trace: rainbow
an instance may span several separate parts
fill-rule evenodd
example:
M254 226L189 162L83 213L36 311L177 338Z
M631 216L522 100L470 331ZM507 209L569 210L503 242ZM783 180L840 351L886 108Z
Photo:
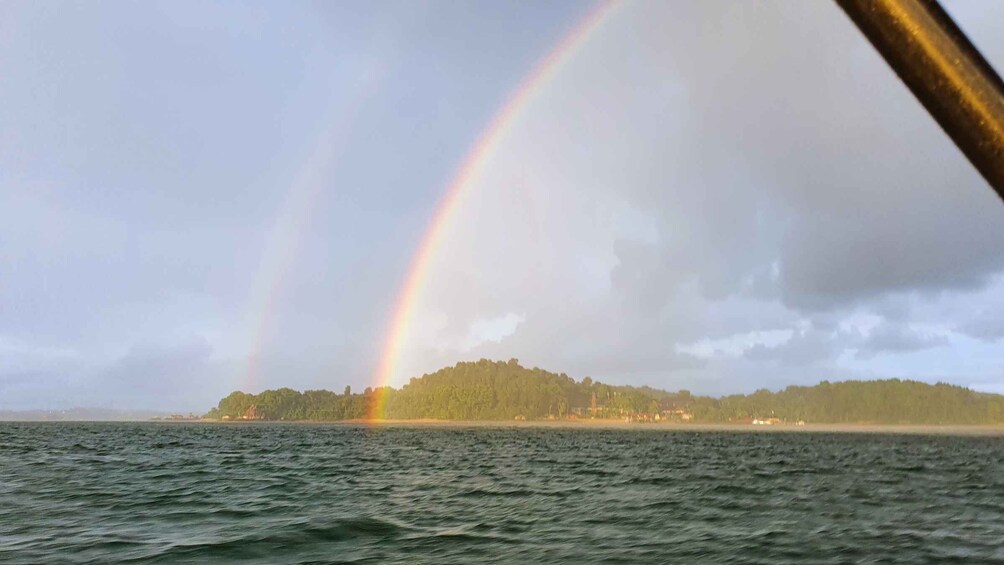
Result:
M373 379L375 396L370 403L369 420L382 420L387 397L386 388L390 386L396 371L402 346L407 338L416 307L423 291L433 259L443 241L446 230L460 208L472 183L495 152L517 118L539 92L544 89L557 72L600 26L618 4L615 0L609 0L601 3L570 31L524 79L497 113L469 151L441 199L413 256L397 298Z
M261 387L261 358L279 316L279 305L289 271L293 266L302 246L304 233L309 227L314 213L323 194L335 181L334 177L341 157L351 138L352 129L363 105L378 88L384 77L383 67L378 65L360 79L345 107L333 116L331 123L319 135L309 156L299 168L296 176L291 183L264 245L257 272L250 287L247 327L251 328L248 343L246 366L239 389L254 392Z

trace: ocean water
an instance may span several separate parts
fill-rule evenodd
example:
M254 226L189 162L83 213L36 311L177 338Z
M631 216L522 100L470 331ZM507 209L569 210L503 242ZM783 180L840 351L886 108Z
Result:
M277 563L326 562L423 563L536 562L897 563L1004 560L1004 438L912 435L462 427L368 427L341 425L271 425L0 423L0 563L189 562Z

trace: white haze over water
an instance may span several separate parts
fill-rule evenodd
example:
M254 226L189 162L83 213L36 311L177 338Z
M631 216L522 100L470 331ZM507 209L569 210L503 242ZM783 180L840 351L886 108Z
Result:
M258 358L259 387L331 388L368 386L405 269L438 201L467 150L520 81L591 7L577 3L260 5L229 6L182 3L51 8L26 2L0 4L0 168L0 409L94 406L202 410L235 388L247 388L248 356ZM482 170L435 258L395 382L462 360L509 357L577 377L714 394L846 378L912 377L1004 392L1004 206L832 2L625 2L530 103ZM1004 66L1004 4L948 1L947 8L998 69ZM279 217L296 237L270 295L261 292L260 267ZM289 192L313 159L324 159L332 175L309 176L311 201L291 210ZM313 156L314 146L338 127L338 154ZM363 104L356 95L376 68L381 79Z

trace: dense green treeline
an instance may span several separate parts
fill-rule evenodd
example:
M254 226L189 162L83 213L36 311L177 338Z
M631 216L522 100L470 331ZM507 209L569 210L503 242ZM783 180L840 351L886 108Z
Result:
M891 379L872 381L848 381L832 383L826 381L814 386L790 386L776 393L764 389L749 395L736 395L715 399L705 397L697 399L690 408L696 421L719 422L738 421L750 418L778 417L783 420L828 423L925 424L994 424L1004 422L1004 396L993 394L979 393L963 387L941 383L934 385L908 380Z
M583 411L591 406L593 394L597 395L597 404L610 415L632 412L658 412L658 399L669 394L661 391L622 386L612 386L594 382L588 377L579 383L564 374L555 374L538 368L528 369L519 365L516 359L506 362L495 362L484 360L473 363L461 363L412 380L399 391L393 392L387 403L386 417L406 419L425 418L460 420L506 420L522 417L529 419L552 417L562 418Z
M281 388L274 390L268 390L256 395L236 391L221 400L218 405L207 414L208 418L283 420L333 421L366 417L372 396L372 391L368 390L363 394L352 394L347 387L345 393L340 395L326 390L309 390L302 393L288 388Z
M564 374L551 373L538 368L529 369L521 366L515 358L506 362L481 361L460 363L410 381L399 390L387 387L378 391L384 402L383 417L393 419L504 420L520 417L527 419L564 418L576 413L618 418L626 413L658 413L660 400L678 396L646 387L614 386L594 382L588 377L579 383ZM329 391L314 390L301 393L288 388L265 391L257 395L236 391L223 399L207 416L211 418L320 421L367 418L378 395L370 388L356 395L347 387L341 395ZM594 394L596 398L596 410L592 409Z
M761 390L749 395L736 395L719 398L693 396L687 391L672 393L647 387L614 386L592 381L589 377L578 382L566 375L522 366L514 359L504 362L489 361L465 362L413 379L400 389L389 388L353 394L347 386L342 394L321 390L300 392L287 388L265 391L256 395L234 391L207 414L209 418L329 421L369 418L374 404L381 398L382 417L390 419L496 420L566 418L626 418L649 421L747 422L755 418L776 418L787 422L838 423L993 424L1004 422L1004 396L974 392L963 387L901 380L824 382L814 386L791 386L779 392Z

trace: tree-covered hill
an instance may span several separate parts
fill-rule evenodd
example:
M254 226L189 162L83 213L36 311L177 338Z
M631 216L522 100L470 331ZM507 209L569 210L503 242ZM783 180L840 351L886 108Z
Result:
M749 395L734 395L717 399L701 398L691 407L695 420L715 422L735 421L753 417L777 417L785 420L824 423L929 424L991 424L1004 423L1004 396L977 392L959 386L940 383L933 385L909 380L889 379L891 380L830 382L824 381L814 386L790 386L779 392L761 390Z
M524 368L514 358L507 362L483 360L476 362L462 362L410 381L399 390L387 387L379 391L385 400L383 418L398 419L495 420L560 418L587 414L602 418L620 417L626 414L658 413L661 401L679 396L646 387L614 386L593 382L588 376L579 383L564 374L551 373L538 368ZM300 392L287 388L265 391L257 395L236 391L225 398L206 416L211 418L322 421L367 418L377 397L372 388L356 395L347 387L342 395L323 390ZM593 409L593 394L597 400Z
M556 374L537 368L523 368L514 358L506 362L479 361L474 363L461 363L412 380L388 399L386 417L403 419L428 418L459 420L509 420L519 417L534 419L580 415L591 408L594 393L597 398L597 416L614 417L627 413L656 413L659 409L659 399L672 396L667 392L624 386L612 386L594 382L588 377L579 382L564 374Z
M651 421L748 422L755 418L774 418L789 422L835 423L988 424L1004 423L1004 396L975 392L960 386L899 380L824 382L814 386L791 386L779 392L761 390L749 395L736 395L719 398L692 396L687 390L674 393L646 387L614 386L592 381L589 376L578 382L566 375L521 366L515 358L507 362L493 361L463 362L414 379L399 389L388 388L379 390L384 406L382 417L390 419L492 420L593 418ZM367 418L378 396L371 388L354 395L347 386L342 394L324 390L300 392L287 388L265 391L256 395L236 391L222 400L206 417L226 419L334 421Z

